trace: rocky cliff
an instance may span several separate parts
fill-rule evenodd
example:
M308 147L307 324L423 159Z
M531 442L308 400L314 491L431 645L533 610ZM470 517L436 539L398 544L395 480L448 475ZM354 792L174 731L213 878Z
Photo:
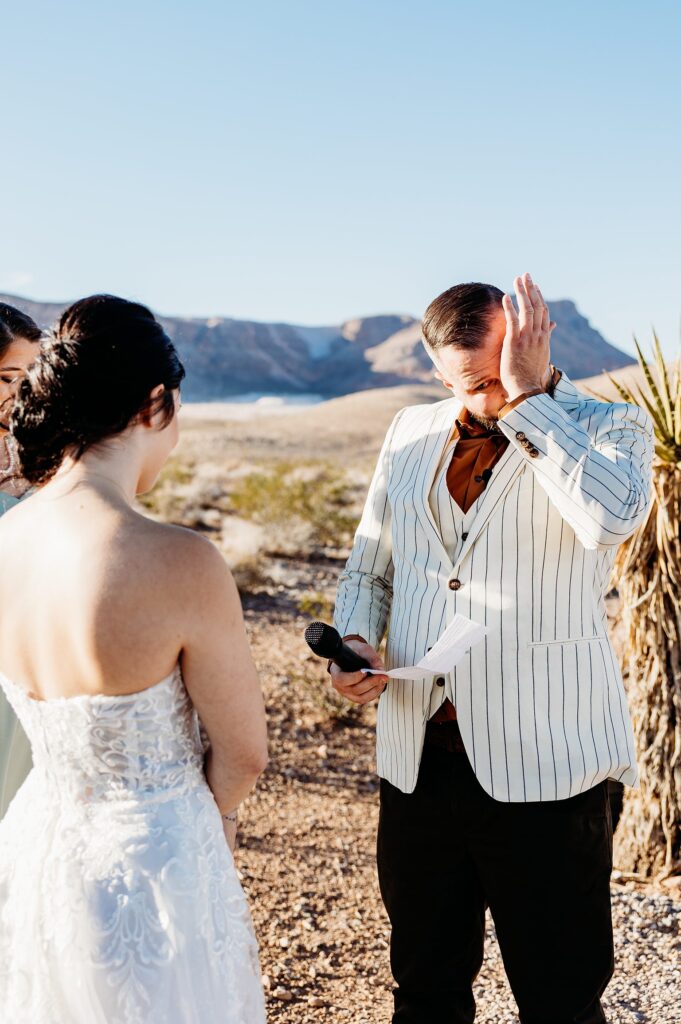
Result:
M430 381L433 369L420 341L420 322L409 315L382 315L349 320L339 326L311 327L220 318L201 319L159 316L176 345L188 372L183 392L186 401L215 400L250 392L291 394L312 392L329 397L372 388ZM557 325L552 338L552 360L575 380L633 363L632 357L609 344L581 315L572 300L550 302L551 314ZM66 304L37 302L20 297L0 295L0 299L23 309L42 325L52 323Z

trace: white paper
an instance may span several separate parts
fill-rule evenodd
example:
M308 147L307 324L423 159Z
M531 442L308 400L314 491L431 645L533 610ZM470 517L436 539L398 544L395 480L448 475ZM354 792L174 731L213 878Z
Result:
M448 673L454 668L472 646L483 638L487 632L487 627L457 613L451 623L426 655L414 666L404 666L385 671L374 669L364 669L364 673L386 675L392 678L411 679L420 679Z

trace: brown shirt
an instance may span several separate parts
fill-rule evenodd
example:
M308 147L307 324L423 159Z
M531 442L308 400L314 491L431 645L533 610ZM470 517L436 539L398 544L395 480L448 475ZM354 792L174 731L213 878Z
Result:
M446 476L447 488L452 498L465 514L486 488L486 471L491 471L508 446L509 441L503 433L493 432L472 418L470 412L464 408L460 416L456 421L452 435L456 442Z

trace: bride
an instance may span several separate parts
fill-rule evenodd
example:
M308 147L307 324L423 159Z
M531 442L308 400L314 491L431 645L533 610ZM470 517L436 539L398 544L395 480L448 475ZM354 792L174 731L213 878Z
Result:
M267 763L265 717L259 681L249 652L237 590L221 556L210 543L189 531L151 521L134 510L135 495L150 489L178 437L179 386L184 372L171 342L147 308L112 296L92 296L66 309L20 389L11 423L26 479L38 489L0 520L0 608L0 684L30 738L35 765L0 825L0 1007L7 1022L50 1024L263 1024L265 1016L257 949L249 913L233 860L236 810Z
M0 516L18 502L27 491L26 482L21 478L15 447L9 434L8 422L17 388L37 354L41 331L31 318L12 306L0 302ZM31 767L30 747L24 732L0 689L0 819Z

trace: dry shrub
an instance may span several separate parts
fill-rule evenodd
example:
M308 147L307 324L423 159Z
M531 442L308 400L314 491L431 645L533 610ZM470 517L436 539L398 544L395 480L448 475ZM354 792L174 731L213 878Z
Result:
M307 591L301 595L298 601L298 609L302 615L313 619L324 620L328 620L332 617L334 605L333 601L329 596L317 591Z
M351 501L344 473L328 463L297 463L283 460L266 470L256 471L236 481L231 493L231 506L237 514L262 526L266 529L267 548L270 552L290 554L311 549L344 547L351 539L357 523L351 508Z

